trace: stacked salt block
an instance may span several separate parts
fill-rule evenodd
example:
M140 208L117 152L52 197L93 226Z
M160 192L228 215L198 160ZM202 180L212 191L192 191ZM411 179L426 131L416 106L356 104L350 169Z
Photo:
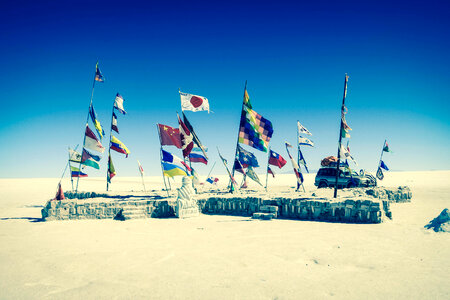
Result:
M252 216L254 212L258 212L260 204L261 199L254 197L246 197L242 198L238 197L222 197L217 196L199 201L199 205L203 213L208 214L221 214L225 215L246 216Z
M411 202L412 197L412 193L409 187L405 186L400 186L397 188L391 188L381 187L367 188L363 190L364 193L368 195L381 199L386 199L392 202L398 203Z
M104 199L90 199L52 200L48 201L41 212L43 220L60 220L83 219L114 219L119 213L124 219L145 218L160 218L174 216L174 210L167 200L146 200L124 201L116 201L109 199Z
M261 205L259 209L260 211L261 212L253 213L252 218L255 219L270 220L278 217L278 211L279 207L275 205Z
M385 200L363 197L340 198L336 200L327 198L311 197L271 197L267 199L255 197L249 197L242 195L242 198L236 197L213 197L199 201L199 205L202 209L203 213L210 214L223 214L228 215L251 216L257 219L265 218L266 219L279 218L305 220L311 220L337 222L356 223L378 223L382 222L384 216L391 217L389 202Z

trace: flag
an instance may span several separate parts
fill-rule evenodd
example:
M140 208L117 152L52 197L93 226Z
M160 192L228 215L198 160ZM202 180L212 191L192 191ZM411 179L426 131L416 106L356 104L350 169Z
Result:
M309 173L309 171L307 167L306 161L303 156L301 151L299 147L298 151L299 149L299 158L298 160L300 164L304 166L306 171Z
M102 74L98 66L98 62L97 61L96 66L95 81L102 82L104 82L104 79Z
M383 180L384 176L383 172L380 166L377 171L376 176L379 180Z
M239 136L238 141L240 143L248 145L260 151L267 152L268 144L273 133L272 123L251 109L244 105L243 110L241 116Z
M112 118L111 129L117 132L118 134L119 132L117 122L117 117L113 111Z
M144 171L142 166L139 161L140 160L137 160L139 169L141 175L144 176Z
M120 153L122 153L126 155L127 158L130 153L130 152L126 146L119 140L115 137L116 136L111 135L111 140L110 149L114 150Z
M202 149L196 146L194 146L192 150L194 152L203 152L203 150L206 152L208 151L208 148L207 147L203 147L203 149Z
M353 159L348 150L348 148L347 148L342 145L340 147L340 158L344 159L348 160L346 159L350 159L354 160Z
M251 106L250 100L246 87L245 88L244 93L244 97L243 101L244 105L248 107L250 109L252 109L252 104Z
M73 162L77 162L80 163L81 161L81 154L70 148L69 149L69 161Z
M341 137L344 138L349 138L351 137L348 131L349 130L347 130L343 127L342 126L341 133Z
M216 183L220 180L219 179L215 177L209 177L206 181L211 184L215 184Z
M389 171L389 169L385 163L381 160L380 167L381 168L387 171Z
M183 154L184 157L188 157L189 153L191 152L194 145L193 138L193 136L190 131L185 124L180 118L178 115L178 117L180 134L181 147Z
M183 115L183 119L184 123L188 129L191 133L193 138L194 144L198 146L193 148L193 149L198 147L203 153L204 157L208 160L208 156L207 156L205 147L203 146L195 132L192 126L186 117L184 113L182 113Z
M246 172L245 171L243 167L237 158L236 158L234 162L234 167L233 165L234 170L241 173L245 175Z
M357 165L358 165L356 161L352 156L350 153L350 148L349 150L348 141L347 143L347 147L346 151L347 149L347 154L346 158L350 158L356 166Z
M87 174L82 172L79 168L72 166L70 166L71 172L71 177L85 177L89 176Z
M221 156L220 152L218 151L219 156L221 159L226 169L232 183L232 190L234 189L233 185L236 186L237 186L237 183L229 170L227 166L227 160Z
M162 149L161 148L162 154L162 161L174 164L176 164L181 167L182 166L183 166L189 171L191 171L191 169L183 160L176 156Z
M180 135L180 131L178 128L174 128L166 125L160 124L158 124L159 131L161 143L161 145L171 145L175 146L180 149L182 148L181 144Z
M309 139L304 137L298 136L298 144L301 145L305 145L309 146L314 147L314 142L310 140Z
M208 99L202 96L194 95L186 93L179 92L181 101L181 105L182 111L186 111L185 110L197 112L198 111L210 111L209 107L209 103Z
M299 121L297 121L298 129L298 133L300 134L304 133L302 134L312 135L309 130L307 130L302 124L301 125Z
M246 150L242 147L239 144L237 147L238 155L238 157L240 162L244 168L248 167L249 165L253 167L259 167L259 165L256 156L252 153Z
M98 161L100 161L100 157L92 154L90 153L85 149L83 149L81 163L84 165L89 166L93 168L98 169L100 168L99 165Z
M303 177L299 169L299 167L289 152L288 148L292 148L292 145L287 142L285 142L286 148L286 150L290 159L293 169L297 179L297 190L303 182Z
M86 124L85 137L85 142L84 147L90 150L93 150L98 152L103 153L105 149L102 145L98 140L94 133L92 131L88 126L88 124Z
M187 172L181 167L178 165L163 161L162 163L164 176L170 177L179 176L188 176Z
M115 169L111 158L111 156L110 154L108 160L108 164L107 181L109 183L111 183L111 179L116 175Z
M65 198L63 191L62 190L61 183L60 181L57 188L57 192L55 196L55 200L64 200Z
M273 176L274 179L275 175L274 173L268 165L267 169L268 167L267 172Z
M262 185L259 179L252 166L250 166L247 168L247 172L246 175L254 181L261 185L262 187Z
M196 169L191 168L192 170L191 169L191 174L193 178L192 177L192 182L195 184L200 184L200 180L199 175L197 171L194 170Z
M117 93L115 98L113 107L123 114L124 114L125 116L126 112L124 109L123 102L124 100L122 96L118 93Z
M269 159L268 163L275 166L279 167L281 169L287 162L282 156L275 152L271 150L270 149Z
M388 144L389 143L385 142L385 146L383 147L383 151L386 152L392 152L389 148Z
M89 114L96 130L100 138L101 139L102 139L104 134L105 134L100 123L97 119L97 116L94 109L93 105L91 103L89 110Z
M192 162L198 163L202 163L206 165L207 165L208 161L203 155L199 153L195 153L191 152L189 155L189 161Z

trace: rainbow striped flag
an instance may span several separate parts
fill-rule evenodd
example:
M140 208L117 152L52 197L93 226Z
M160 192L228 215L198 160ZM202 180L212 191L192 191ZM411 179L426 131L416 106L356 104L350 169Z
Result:
M239 136L239 143L245 144L263 152L267 152L268 148L268 144L273 134L273 127L271 122L260 115L253 110L244 105L243 110L241 116Z

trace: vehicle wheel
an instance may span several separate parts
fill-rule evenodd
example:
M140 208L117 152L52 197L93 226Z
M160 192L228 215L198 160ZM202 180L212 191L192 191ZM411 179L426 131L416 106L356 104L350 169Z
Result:
M357 185L354 181L350 181L347 185L347 188L356 188L357 186Z
M321 181L318 186L318 188L327 188L328 186L327 182L323 181Z

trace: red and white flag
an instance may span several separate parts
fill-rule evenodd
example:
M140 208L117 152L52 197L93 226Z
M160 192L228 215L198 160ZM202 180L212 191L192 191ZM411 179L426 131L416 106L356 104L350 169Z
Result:
M179 116L178 115L179 127L180 135L181 147L183 154L184 157L188 157L194 146L193 137L191 133Z
M144 171L142 166L139 161L140 160L137 160L139 168L139 170L142 176L144 176Z
M186 93L178 92L180 93L181 105L183 111L187 110L196 112L199 111L208 111L209 114L209 102L207 98L202 96L194 95Z

